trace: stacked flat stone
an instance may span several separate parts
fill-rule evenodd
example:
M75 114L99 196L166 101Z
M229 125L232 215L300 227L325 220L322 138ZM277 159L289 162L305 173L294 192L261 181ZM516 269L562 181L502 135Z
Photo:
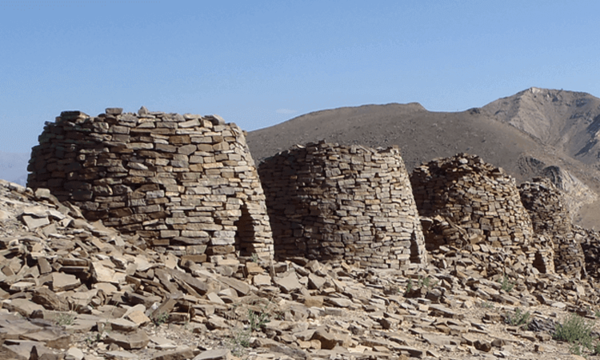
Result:
M342 261L378 268L395 268L408 267L411 263L422 264L427 262L423 236L406 169L397 147L379 151L361 146L346 146L321 142L299 146L264 160L258 168L265 193L273 235L276 255L283 258L297 256L304 256L311 259L328 260L338 263Z
M570 215L562 194L548 178L537 178L532 182L526 182L518 186L522 203L529 213L532 221L534 232L539 235L550 239L554 250L554 266L557 273L566 274L573 276L579 276L585 265L583 250L581 246L581 235L576 234L573 230Z
M585 258L585 273L589 276L597 280L600 279L600 233L597 231L589 229L585 229L577 225L573 225L573 230L575 234L575 239L580 242Z
M121 108L110 108L95 118L78 111L65 111L53 122L47 122L39 140L39 145L33 148L29 168L28 186L34 188L48 188L59 200L73 202L81 208L88 219L100 219L105 224L126 233L135 233L158 249L199 262L230 258L236 254L247 255L256 254L264 258L273 256L272 238L262 188L242 130L236 124L227 124L218 116L183 115L147 111L143 106L138 113L123 113Z
M501 169L486 163L476 155L459 154L453 157L433 160L416 168L410 177L417 207L421 216L439 220L434 221L437 225L432 227L434 233L425 234L426 242L435 241L429 247L436 248L443 244L463 248L467 245L475 251L483 251L488 254L495 254L499 248L511 256L506 258L504 264L490 264L492 272L502 272L509 268L515 271L525 273L532 269L532 263L535 255L530 248L533 240L533 231L530 219L520 200L515 181Z

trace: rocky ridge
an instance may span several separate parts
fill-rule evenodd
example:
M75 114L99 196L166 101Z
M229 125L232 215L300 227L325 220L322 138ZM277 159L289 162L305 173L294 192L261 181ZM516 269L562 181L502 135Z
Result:
M170 254L160 254L146 247L144 242L83 219L77 207L57 201L46 189L34 191L3 180L0 184L1 268L0 353L8 359L295 359L497 359L578 358L570 354L569 345L552 340L551 332L570 310L592 319L597 308L599 291L592 278L579 279L549 274L527 276L511 273L489 276L484 272L490 257L481 260L473 249L442 246L430 252L431 263L425 267L402 270L363 269L343 262L333 265L299 257L277 263L251 258L225 259L214 264L185 262ZM517 315L517 310L530 313L532 320L527 327L504 323ZM503 248L495 248L498 262L505 256Z

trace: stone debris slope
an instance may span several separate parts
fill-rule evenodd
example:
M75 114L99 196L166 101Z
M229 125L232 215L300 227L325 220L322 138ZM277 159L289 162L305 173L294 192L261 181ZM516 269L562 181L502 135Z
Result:
M85 221L77 207L59 202L45 189L33 191L3 180L0 184L0 295L2 306L0 313L0 353L7 359L404 359L412 358L429 359L574 359L567 344L552 340L551 333L570 310L593 320L599 295L591 280L548 274L531 275L513 274L486 276L486 266L473 249L442 245L430 252L431 264L419 269L365 269L342 262L331 264L298 258L277 262L248 257L222 258L214 263L197 263L151 250L135 236L123 235L96 222ZM532 320L527 327L504 323L522 312L529 312ZM495 252L501 260L504 249L498 248Z

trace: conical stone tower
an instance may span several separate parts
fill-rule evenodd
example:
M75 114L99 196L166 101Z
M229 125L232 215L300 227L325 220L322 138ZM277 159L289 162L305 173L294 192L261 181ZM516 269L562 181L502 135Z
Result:
M144 107L137 113L123 113L121 108L108 108L105 113L93 118L79 111L65 111L53 122L48 122L39 138L39 145L33 148L29 168L28 186L35 188L48 188L59 200L72 202L81 208L88 219L98 220L125 233L136 234L158 249L198 262L215 261L237 255L273 258L272 237L261 184L246 142L244 133L236 124L226 124L219 116L182 115L147 111Z
M281 258L304 256L308 258L338 262L342 261L380 268L398 268L426 263L426 257L423 235L408 176L398 148L391 148L379 151L361 146L345 146L321 142L299 146L264 160L259 167L259 173L265 191L274 239L276 255Z

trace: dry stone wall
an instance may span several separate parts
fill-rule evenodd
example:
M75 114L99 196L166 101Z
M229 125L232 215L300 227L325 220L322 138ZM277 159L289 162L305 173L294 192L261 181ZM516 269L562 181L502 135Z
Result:
M105 113L93 118L79 111L65 111L53 122L47 122L39 140L39 145L33 148L29 168L28 186L34 188L48 188L59 200L73 202L81 208L88 219L100 219L107 225L129 234L135 233L157 249L199 262L228 258L238 254L250 256L255 253L264 258L273 257L273 243L262 188L242 130L236 124L227 124L218 116L181 115L147 111L144 107L137 113L123 113L121 108L108 108Z
M598 231L590 229L585 229L577 225L573 225L573 230L575 233L575 239L579 241L581 245L585 258L585 273L586 275L596 279L600 279L600 234Z
M423 236L406 169L397 147L379 151L361 146L345 146L321 142L296 147L267 159L260 164L259 173L267 199L267 205L272 228L276 255L282 257L305 256L312 259L329 260L336 262L344 261L379 268L398 268L427 262Z
M539 247L535 244L534 234L529 215L521 203L515 180L501 169L486 163L476 155L460 154L453 157L434 160L415 169L410 177L418 210L421 215L429 219L424 219L427 248L433 251L441 246L451 246L481 252L486 256L496 256L500 249L508 255L498 268L489 268L493 272L513 271L527 274L532 271L536 258L546 258L549 254L537 252Z
M545 237L551 240L554 253L554 266L557 273L566 274L573 276L579 276L585 265L585 258L581 244L583 235L574 231L567 205L563 196L549 178L537 178L532 182L526 182L518 186L522 203L529 213L532 221L534 231L538 236Z

